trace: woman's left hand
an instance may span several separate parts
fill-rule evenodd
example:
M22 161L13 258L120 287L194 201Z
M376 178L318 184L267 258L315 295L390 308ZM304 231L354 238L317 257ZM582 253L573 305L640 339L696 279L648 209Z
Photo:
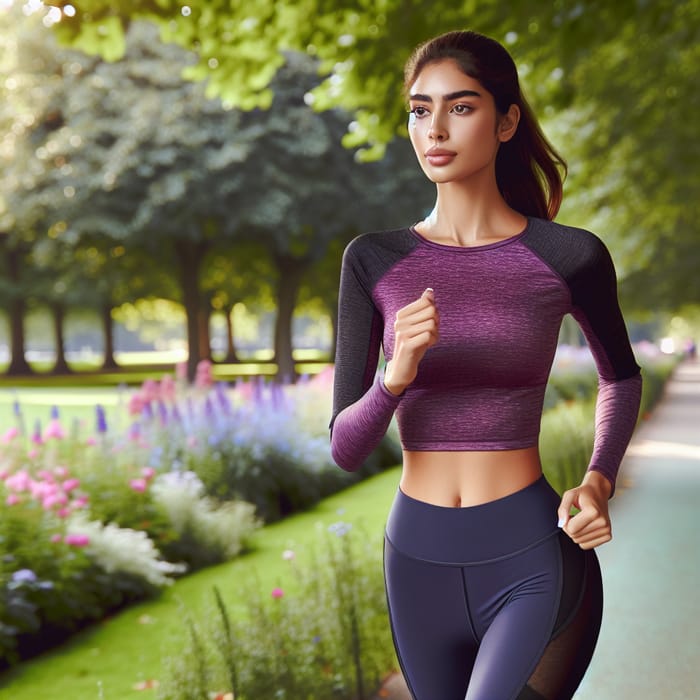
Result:
M597 472L588 471L580 486L564 492L558 511L560 525L566 534L583 549L591 549L611 540L612 535L611 525L608 510L608 501L613 487L606 477ZM572 505L581 511L574 516L570 515Z

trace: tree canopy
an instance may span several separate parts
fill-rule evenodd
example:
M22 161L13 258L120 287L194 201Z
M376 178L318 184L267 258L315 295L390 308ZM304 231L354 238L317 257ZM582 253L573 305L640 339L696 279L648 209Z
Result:
M698 203L700 144L694 133L699 94L696 88L700 41L700 0L591 0L557 0L551 3L523 0L504 3L497 0L437 0L428 7L420 0L262 0L252 3L209 0L185 5L179 0L132 0L125 4L103 0L74 0L75 16L65 14L69 3L62 0L49 3L64 8L64 18L53 27L63 41L114 61L123 53L125 31L135 18L146 18L159 24L163 38L193 50L199 58L184 71L187 78L206 81L208 93L242 109L270 106L273 97L269 84L284 61L283 50L295 49L317 57L324 80L305 97L317 110L340 106L353 112L344 141L346 146L363 145L365 158L380 157L386 144L403 131L404 105L401 87L402 65L414 45L442 31L469 27L501 39L513 54L532 102L572 168L562 219L594 228L610 243L624 277L623 290L627 303L642 308L676 308L684 302L700 303L700 278L697 274Z

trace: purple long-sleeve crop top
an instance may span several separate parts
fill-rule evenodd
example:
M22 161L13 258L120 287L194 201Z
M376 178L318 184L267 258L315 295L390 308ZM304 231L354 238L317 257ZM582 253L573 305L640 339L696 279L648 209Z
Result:
M571 313L580 325L594 356L599 376L594 447L589 469L601 472L614 486L617 471L637 421L642 381L618 304L614 266L604 243L591 232L530 217L524 232L495 243L469 247L445 245L424 238L412 227L360 235L349 244L344 253L341 274L331 442L333 458L344 470L356 471L381 440L395 411L404 450L454 451L518 449L537 445L545 391L564 314ZM431 286L440 318L439 340L421 359L416 378L399 397L388 391L377 368L380 346L388 362L393 355L395 313L416 299Z

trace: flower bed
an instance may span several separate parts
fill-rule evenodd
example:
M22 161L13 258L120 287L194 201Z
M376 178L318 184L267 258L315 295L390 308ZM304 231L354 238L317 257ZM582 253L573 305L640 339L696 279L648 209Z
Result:
M248 535L263 521L269 522L306 507L371 472L401 461L395 423L380 447L359 474L346 474L332 463L326 429L330 412L331 371L288 387L256 380L229 387L212 385L207 366L203 365L194 387L179 385L171 378L148 382L129 399L129 429L110 431L101 408L97 406L95 432L77 424L66 428L55 411L47 426L27 430L18 406L17 421L0 440L0 662L6 664L47 648L72 631L129 602L151 594L186 571L233 558L245 547ZM556 365L548 399L553 408L544 413L541 445L545 470L553 485L561 491L577 482L585 470L592 443L592 402L577 400L596 386L595 372L589 360L570 353ZM657 398L674 363L645 357L645 406Z

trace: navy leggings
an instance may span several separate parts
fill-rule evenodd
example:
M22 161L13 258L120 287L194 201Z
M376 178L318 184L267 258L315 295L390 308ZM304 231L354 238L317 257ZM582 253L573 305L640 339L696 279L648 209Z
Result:
M474 507L454 508L431 505L398 492L387 522L384 556L385 579L392 630L398 659L414 700L570 700L589 663L597 640L602 610L602 587L597 558L593 550L584 551L556 526L559 497L543 477L531 485L507 497Z

